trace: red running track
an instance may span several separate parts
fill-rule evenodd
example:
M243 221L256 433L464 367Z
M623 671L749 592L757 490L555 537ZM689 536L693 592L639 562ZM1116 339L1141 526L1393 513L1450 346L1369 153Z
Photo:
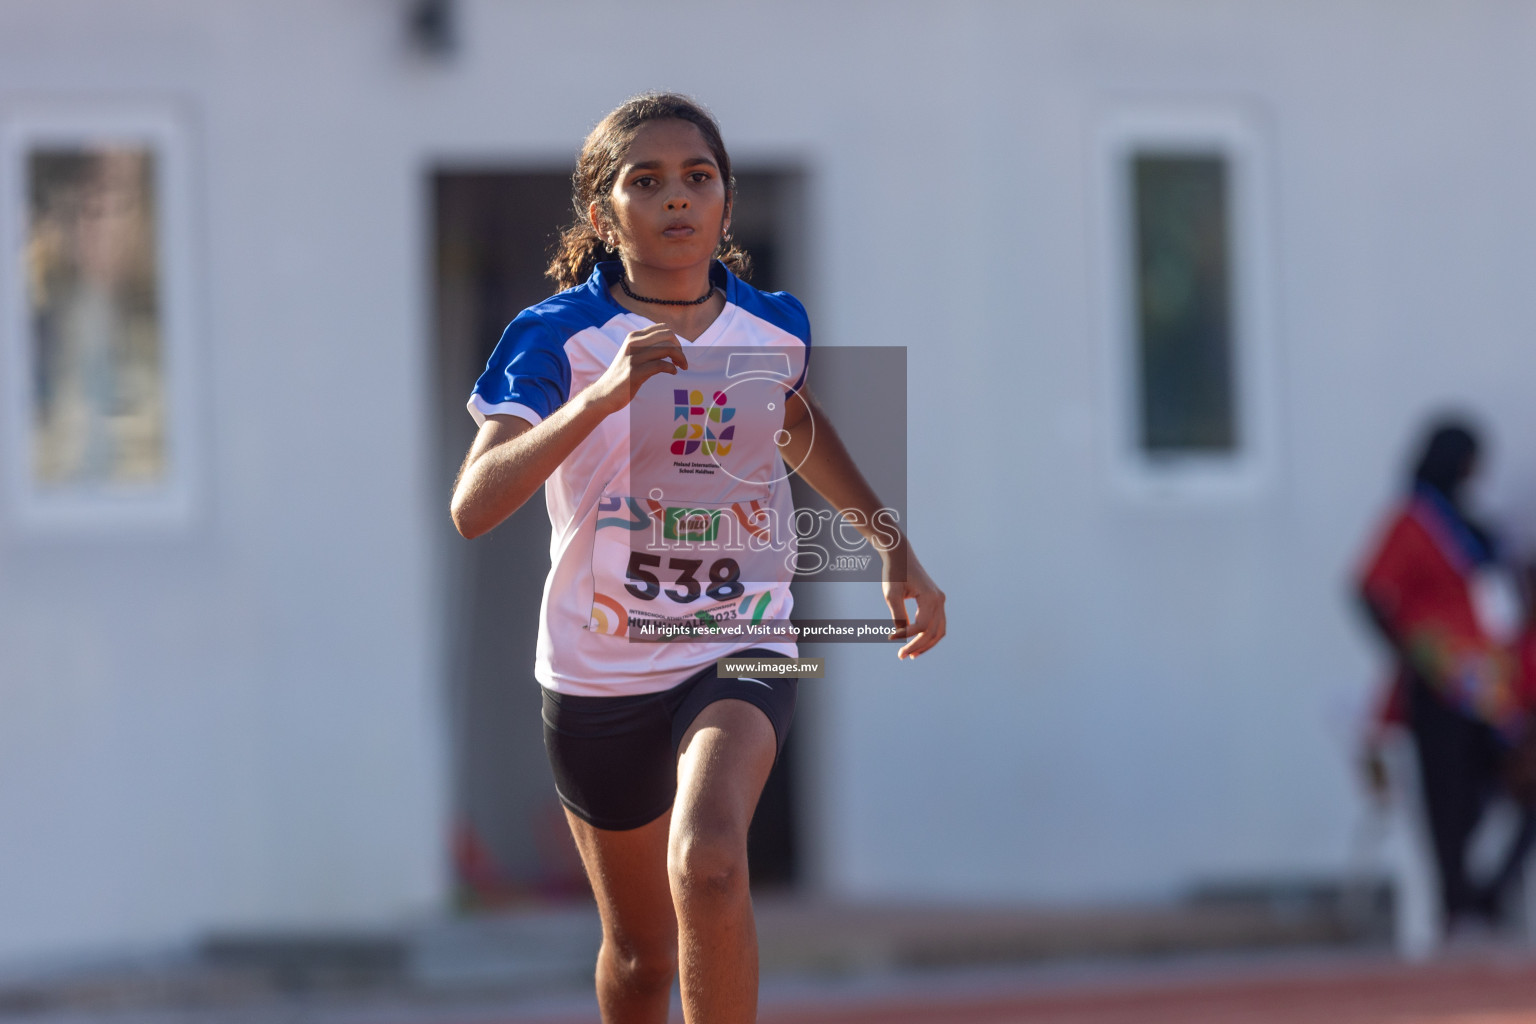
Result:
M1142 966L1131 976L1110 977L1098 982L1004 990L994 980L985 991L968 991L949 983L924 993L918 980L909 975L896 992L855 996L847 992L774 999L762 1008L758 1024L1536 1024L1536 953L1511 959L1507 951L1494 958L1415 965L1379 961L1252 969L1194 975L1174 969L1162 976ZM595 1012L584 1014L512 1016L497 1024L598 1024ZM672 1024L681 1020L674 1007Z
M1307 973L1299 976L1180 982L1164 985L1118 985L1107 991L1089 990L934 1000L920 996L834 1007L780 1005L764 1009L759 1024L1155 1024L1536 1024L1536 962L1515 964L1447 964L1417 967L1393 966L1351 972Z

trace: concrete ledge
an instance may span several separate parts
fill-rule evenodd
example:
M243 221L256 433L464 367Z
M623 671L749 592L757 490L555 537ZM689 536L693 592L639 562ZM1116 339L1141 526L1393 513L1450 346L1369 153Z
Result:
M15 1015L66 1009L225 1008L313 996L348 999L383 997L410 1003L589 992L601 930L594 906L585 903L449 919L387 933L220 935L182 952L0 976L0 1014ZM1017 908L831 903L796 898L762 897L757 903L761 963L765 978L882 976L925 969L1022 964L1079 959L1112 960L1211 952L1380 945L1324 902L1276 904L1262 900L1220 898L1169 907L1068 912Z

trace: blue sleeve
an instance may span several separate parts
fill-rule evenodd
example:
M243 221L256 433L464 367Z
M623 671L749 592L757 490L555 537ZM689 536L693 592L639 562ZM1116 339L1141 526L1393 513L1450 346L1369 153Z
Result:
M761 319L798 338L804 345L804 357L801 375L791 389L791 393L797 392L804 384L811 353L811 331L807 312L798 298L787 291L764 293L742 283L737 290L737 301L740 306Z
M562 343L551 328L530 311L525 311L508 325L475 385L468 404L471 415L481 424L488 415L504 414L518 416L535 425L568 401L571 382L571 368Z
M810 326L807 312L799 299L788 292L775 293L784 299L796 315L786 319L785 328L802 340L804 347L802 371L799 378L790 390L791 394L796 393L803 387L808 373L812 347Z

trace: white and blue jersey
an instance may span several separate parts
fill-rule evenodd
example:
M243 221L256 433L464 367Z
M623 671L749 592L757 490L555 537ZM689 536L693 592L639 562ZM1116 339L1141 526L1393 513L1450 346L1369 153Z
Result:
M552 525L551 566L543 594L535 677L554 692L602 696L654 692L672 687L720 656L753 646L796 656L794 643L754 640L754 628L790 617L789 585L795 554L792 499L781 452L784 406L804 381L811 336L804 307L789 293L761 293L716 262L710 280L726 294L726 307L699 338L683 342L689 370L647 379L627 408L607 417L549 476L544 492ZM624 271L619 262L605 262L584 282L523 311L506 329L468 401L477 424L490 415L513 415L535 425L605 373L628 334L654 323L621 307L609 293ZM648 642L683 629L709 629L725 641Z

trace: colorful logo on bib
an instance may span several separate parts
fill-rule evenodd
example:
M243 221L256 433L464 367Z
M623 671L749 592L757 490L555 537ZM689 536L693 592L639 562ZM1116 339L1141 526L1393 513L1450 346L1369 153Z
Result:
M729 454L734 436L734 425L726 426L733 419L736 409L726 406L727 396L724 391L715 391L707 404L701 390L674 389L674 429L671 451L672 455L690 455L701 452L706 455L721 456Z
M616 636L626 633L628 613L622 604L607 595L599 593L594 595L594 600L592 608L590 628L601 634Z

